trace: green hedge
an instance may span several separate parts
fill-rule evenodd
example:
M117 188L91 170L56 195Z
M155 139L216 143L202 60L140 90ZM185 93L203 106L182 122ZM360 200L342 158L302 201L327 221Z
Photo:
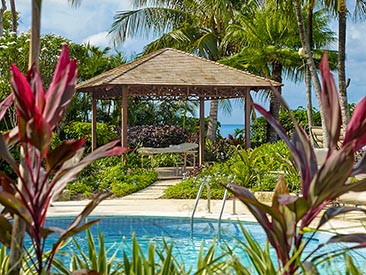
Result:
M211 198L216 199L222 199L225 191L224 186L229 182L233 181L238 184L246 187L254 191L273 191L277 182L279 174L283 174L287 183L288 187L291 192L296 192L300 187L300 180L299 173L292 164L290 152L283 142L279 142L275 144L265 144L256 148L246 150L239 147L232 151L232 156L226 162L216 163L209 167L205 167L198 175L189 177L177 185L170 187L165 191L166 198L170 198L191 199L196 197L201 183L206 182L210 185L211 191ZM202 197L206 197L206 188L204 188Z

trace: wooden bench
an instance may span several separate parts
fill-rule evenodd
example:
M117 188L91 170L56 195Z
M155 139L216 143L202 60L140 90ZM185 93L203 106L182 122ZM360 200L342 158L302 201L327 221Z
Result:
M188 156L192 156L193 158L193 166L197 165L196 164L196 157L198 153L197 148L198 150L198 144L194 143L181 143L183 144L175 145L171 145L168 147L161 148L145 147L138 148L137 151L141 156L141 164L143 168L143 158L146 157L150 158L153 162L153 159L154 155L159 154L179 154L182 156L182 160L183 166L183 171L185 171L187 166L187 160Z

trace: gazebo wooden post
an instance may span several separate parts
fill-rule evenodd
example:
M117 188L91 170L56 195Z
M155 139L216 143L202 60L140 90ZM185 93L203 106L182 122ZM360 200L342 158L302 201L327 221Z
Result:
M121 106L121 146L123 147L127 147L127 108L128 102L128 87L127 85L123 85L122 87Z
M204 163L204 156L205 140L204 131L205 127L204 120L204 98L200 98L200 122L199 141L199 166L202 166Z
M95 97L94 92L92 94L92 151L97 148L97 143L96 126L96 114L97 116L96 105L97 105L96 103L97 101Z
M250 91L249 88L245 95L245 108L244 112L245 116L245 148L247 149L251 147L250 138L250 118L251 104L251 100Z

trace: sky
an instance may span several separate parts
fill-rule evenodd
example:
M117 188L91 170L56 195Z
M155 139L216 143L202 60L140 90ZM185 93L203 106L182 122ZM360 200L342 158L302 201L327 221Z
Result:
M42 34L51 33L65 37L77 43L84 43L89 42L93 45L103 48L108 46L113 48L113 43L110 36L108 36L108 32L113 22L113 17L117 11L128 10L132 9L131 0L82 0L80 6L76 8L71 7L67 0L43 0L42 13L41 30ZM349 19L347 29L347 43L346 47L347 51L346 70L347 78L351 79L350 85L348 89L348 99L349 103L356 103L360 101L362 97L366 96L366 41L365 37L366 29L366 21L353 23ZM288 80L283 79L284 86L282 92L283 96L293 110L299 106L306 106L305 86L302 84L296 84ZM30 27L31 17L31 0L16 0L17 9L20 13L20 20L19 31L28 31ZM223 124L243 124L243 108L238 102L232 102L233 110L230 115L219 110L219 121ZM140 52L149 40L145 38L138 38L136 39L129 39L124 43L120 49L128 58ZM259 97L254 97L254 101L261 103L268 107ZM333 23L331 27L335 33L337 29L337 24ZM313 101L314 107L318 106L314 95ZM208 113L208 103L206 103L205 113Z

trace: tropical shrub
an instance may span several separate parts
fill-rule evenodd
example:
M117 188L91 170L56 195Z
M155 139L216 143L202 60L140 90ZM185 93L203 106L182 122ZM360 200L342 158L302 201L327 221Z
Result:
M70 61L67 47L64 45L52 81L47 91L44 90L40 76L34 65L28 72L27 77L23 76L16 66L12 64L12 75L11 84L14 91L5 100L0 103L0 120L4 117L7 110L15 100L17 113L18 126L9 132L0 135L0 157L7 161L17 176L18 182L14 181L3 172L0 173L2 188L0 192L0 202L5 208L0 218L0 242L10 248L10 263L21 263L24 233L26 231L32 243L33 253L31 254L25 249L27 260L37 274L49 274L53 259L61 244L70 236L89 227L98 220L94 220L81 224L85 217L97 206L100 201L109 196L109 194L98 194L75 219L65 231L57 228L46 228L45 224L47 211L52 201L58 198L68 182L75 178L80 171L94 160L108 155L118 155L129 150L126 148L116 147L117 142L112 142L101 147L83 158L85 139L64 141L52 150L51 145L53 132L65 109L71 101L77 80L77 68L75 60ZM50 233L57 233L61 236L49 253L45 254L45 243ZM21 151L19 162L11 155L9 148L18 142ZM14 223L10 222L5 214L10 214L14 219ZM14 269L19 266L10 266Z
M122 243L118 244L116 243L107 249L105 245L104 234L98 230L97 239L93 236L90 230L86 230L87 250L80 246L80 243L78 239L74 238L66 245L64 250L59 253L64 256L63 258L67 257L70 261L70 265L66 266L62 260L56 258L53 265L58 274L70 275L70 272L80 270L93 270L98 272L102 275L116 275L123 274L121 265L117 261L117 253L119 253Z
M159 148L166 147L170 145L175 145L186 142L188 136L185 129L181 127L177 126L168 126L170 125L160 126L146 125L144 126L136 126L128 128L128 142L130 148L149 147Z
M212 166L208 166L201 170L198 175L193 175L189 176L179 183L175 185L169 187L165 190L164 195L165 198L176 199L192 199L196 198L198 191L202 183L208 183L210 187L211 197L213 199L222 199L226 189L222 186L222 182L228 181L233 179L230 172L229 167L222 163L217 163ZM203 198L207 198L207 190L208 189L204 188L201 197Z
M244 149L240 147L232 147L232 153L229 159L224 162L215 163L211 166L200 168L198 172L185 175L185 179L181 182L165 190L165 197L170 198L192 199L196 196L200 185L204 182L208 182L210 185L212 198L219 199L223 199L224 190L222 186L222 182L229 182L234 180L239 184L254 191L273 191L277 183L278 177L281 173L287 181L290 192L297 192L300 188L300 179L299 174L292 162L292 158L290 152L284 142L280 141L274 144L264 144L256 148ZM204 188L202 197L208 196Z
M87 235L88 248L86 252L80 245L77 239L73 239L69 244L73 245L72 249L62 252L63 255L71 259L70 266L66 266L61 260L55 258L54 267L58 274L69 275L70 271L81 270L94 270L98 272L102 275L116 275L123 274L127 275L140 274L144 274L153 275L157 274L164 275L186 275L193 274L197 275L212 274L230 274L226 272L228 265L225 261L226 252L220 255L215 255L216 242L213 242L207 250L204 250L202 245L199 253L195 272L185 267L184 262L179 262L173 253L174 243L167 243L163 238L162 248L157 248L153 242L149 243L147 251L143 251L135 235L132 236L131 244L127 244L131 247L131 255L122 249L123 241L113 244L108 250L102 233L98 232L97 241L88 229ZM123 257L119 257L121 253Z
M205 148L206 152L205 153L205 161L223 162L227 160L233 155L235 150L238 145L243 146L244 146L244 140L239 138L240 139L237 139L232 136L230 134L228 138L220 138L213 142L207 139L206 141Z
M283 177L279 178L271 206L259 202L247 188L237 185L233 185L231 190L248 208L266 232L268 240L276 253L279 271L283 274L296 274L300 273L311 274L318 273L316 266L317 261L328 255L320 253L316 256L313 255L319 248L330 243L349 243L345 251L366 246L366 234L362 233L338 234L331 236L328 241L322 243L312 252L304 253L309 241L324 224L335 217L353 211L366 212L366 210L361 208L341 206L327 206L332 202L349 191L359 192L366 191L366 178L350 183L347 178L366 172L366 153L364 152L360 160L355 161L355 153L366 145L366 96L357 105L346 129L345 136L341 148L337 149L340 136L342 122L338 94L325 54L320 65L322 77L322 89L321 98L328 137L328 153L325 161L319 168L313 148L305 131L299 126L294 117L292 118L295 128L291 139L286 133L281 124L268 112L260 106L255 104L255 108L262 114L276 131L289 148L292 154L295 166L299 171L301 178L301 196L290 195ZM281 101L283 106L287 107L281 96L273 90ZM315 221L315 230L308 230ZM322 215L319 220L314 220L318 215Z
M238 184L239 184L254 191L273 191L277 182L278 176L279 174L283 174L286 180L289 184L288 185L290 192L296 192L300 187L300 177L292 162L290 152L283 142L280 141L274 144L264 144L255 148L243 149L239 148L237 152L227 164L230 168L231 172Z
M135 192L145 188L155 182L158 178L157 172L150 170L146 170L139 168L129 171L122 165L117 165L104 171L104 172L98 180L99 182L98 189L104 191L109 190L114 196L124 196Z
M265 117L261 116L256 118L253 122L251 126L251 143L253 147L256 147L265 143L266 143L267 133L267 122ZM289 134L293 134L294 126L292 118L288 112L285 108L280 108L279 119L280 122ZM303 127L308 133L308 123L307 110L300 106L296 109L292 111L293 115L296 119L301 127ZM314 125L321 125L320 112L314 108L312 112Z
M79 122L75 121L64 125L64 126L60 134L60 140L69 139L79 139L85 137L87 146L87 151L90 152L91 150L91 145L92 139L91 132L92 134L91 126L91 122ZM117 135L116 127L103 123L96 123L97 130L96 128L97 138L97 146L101 146L105 144L118 138L118 133Z

